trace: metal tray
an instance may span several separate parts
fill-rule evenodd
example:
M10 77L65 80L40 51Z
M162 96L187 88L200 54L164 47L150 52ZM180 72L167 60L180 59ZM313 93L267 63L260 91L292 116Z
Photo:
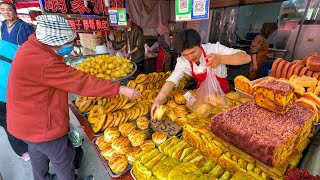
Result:
M85 121L88 125L91 132L94 136L99 136L103 135L103 132L94 133L93 129L92 128L91 124L88 120L88 115L90 114L85 114L84 117Z
M75 108L78 113L84 116L84 115L88 115L90 113L88 112L84 113L80 113L78 108L75 104L75 100L71 101L71 102Z
M114 174L108 164L106 159L102 156L99 149L96 145L95 142L99 137L97 137L93 139L92 144L94 148L98 154L98 155L104 166L107 170L110 176L116 178L114 177L119 177L121 176L132 168L132 165L128 165L128 166L122 173L118 174Z
M134 175L133 172L132 168L131 167L130 173L131 177L135 180L137 180Z

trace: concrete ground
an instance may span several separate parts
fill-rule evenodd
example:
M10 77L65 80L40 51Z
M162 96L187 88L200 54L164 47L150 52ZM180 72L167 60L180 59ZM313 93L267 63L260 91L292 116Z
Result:
M30 161L25 162L17 157L13 150L12 150L3 127L0 127L0 171L3 177L3 180L33 180L33 176L32 169ZM84 151L84 156L81 169L77 170L77 174L81 177L92 174L95 180L109 180L107 172L104 168L99 158L96 154L95 151L84 132L74 114L70 110L70 118L71 128L79 132L81 136L84 140L82 147ZM50 172L52 172L52 168L50 168Z

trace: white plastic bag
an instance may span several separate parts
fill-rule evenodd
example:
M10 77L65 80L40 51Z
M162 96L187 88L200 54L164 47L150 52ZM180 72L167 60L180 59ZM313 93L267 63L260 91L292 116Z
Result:
M124 58L124 54L123 56L122 52L118 51L116 54L117 57Z
M213 69L208 67L207 72L207 76L205 80L203 81L198 89L195 94L191 95L193 97L190 97L190 94L185 94L185 96L187 100L187 107L190 109L200 117L207 117L215 107L222 108L224 108L228 106L227 104L227 100L225 94L220 86Z

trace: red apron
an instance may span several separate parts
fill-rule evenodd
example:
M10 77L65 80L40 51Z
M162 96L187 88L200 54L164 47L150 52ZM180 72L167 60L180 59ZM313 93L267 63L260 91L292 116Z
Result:
M165 56L166 51L160 46L159 45L158 56L156 62L156 71L163 71L163 68Z
M190 60L189 62L191 67L191 74L193 78L197 81L197 88L199 88L202 82L206 79L207 73L206 71L202 73L198 74L196 74L194 73L193 64ZM225 78L221 78L216 75L216 77L219 83L221 88L224 92L224 93L228 93L230 90L227 79ZM202 47L201 47L204 57L206 61L207 64L208 62L208 60L206 58L206 54Z

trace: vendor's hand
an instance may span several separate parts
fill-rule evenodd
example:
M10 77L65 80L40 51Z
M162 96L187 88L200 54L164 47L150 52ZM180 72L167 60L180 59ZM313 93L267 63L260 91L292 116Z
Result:
M126 59L129 59L131 55L130 53L127 53L125 56Z
M220 55L212 53L211 53L207 55L206 60L209 62L207 63L206 64L207 67L215 68L221 64Z
M119 94L122 94L130 98L136 98L140 96L141 96L141 94L135 90L131 88L129 88L125 86L120 86L119 90Z
M157 97L156 97L153 104L152 105L150 113L151 117L152 120L153 118L153 116L155 109L160 107L161 103L160 104L161 100Z

